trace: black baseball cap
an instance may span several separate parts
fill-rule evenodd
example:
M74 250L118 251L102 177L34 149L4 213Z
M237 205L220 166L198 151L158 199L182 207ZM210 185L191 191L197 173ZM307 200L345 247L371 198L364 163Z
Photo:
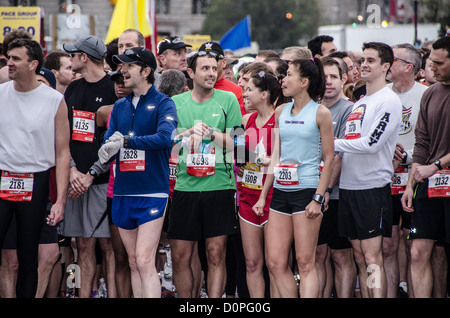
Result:
M223 49L219 43L215 42L206 42L201 45L198 51L204 51L208 52L209 51L213 51L217 53L221 59L225 57Z
M157 47L158 51L158 55L162 54L165 50L170 49L176 50L182 48L188 47L192 47L192 45L187 44L182 41L178 36L174 36L165 39L159 42Z
M119 64L131 64L139 62L149 67L154 71L156 70L157 66L156 58L151 51L143 47L135 47L130 49L125 50L123 54L119 55L114 55L112 59L114 63Z
M103 41L98 37L89 35L90 36L85 36L81 38L74 43L64 43L63 48L66 52L71 53L83 52L94 58L102 61L107 50L105 45Z

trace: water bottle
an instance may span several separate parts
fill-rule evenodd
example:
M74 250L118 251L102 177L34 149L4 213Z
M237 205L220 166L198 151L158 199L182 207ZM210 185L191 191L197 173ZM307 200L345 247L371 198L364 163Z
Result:
M239 166L244 166L246 163L246 148L245 150L246 143L244 134L244 130L243 126L236 126L233 128L234 140L234 153L235 165L241 167Z

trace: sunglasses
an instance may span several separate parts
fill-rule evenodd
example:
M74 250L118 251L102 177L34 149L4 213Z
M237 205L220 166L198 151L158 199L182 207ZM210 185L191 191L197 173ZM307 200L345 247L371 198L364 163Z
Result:
M264 71L260 71L257 75L263 80L264 87L263 91L267 91L267 83L266 78L265 74L266 75Z
M212 51L200 51L196 54L199 56L204 56L208 54L216 58L220 57L219 56L216 52Z
M407 64L409 64L413 65L414 68L416 66L412 63L404 59L397 57L394 56L394 61L395 63L398 59L399 60Z
M137 59L146 66L152 68L151 66L146 63L140 55L133 50L131 49L126 49L123 54L131 58Z
M130 49L128 49L124 51L124 55L128 56L128 57L140 59L138 60L145 64L143 60L139 55L139 54L134 51Z

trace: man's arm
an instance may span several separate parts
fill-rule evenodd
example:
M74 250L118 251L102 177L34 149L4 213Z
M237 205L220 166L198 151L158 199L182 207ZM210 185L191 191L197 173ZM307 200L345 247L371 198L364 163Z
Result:
M366 154L378 152L388 140L392 133L397 134L401 121L401 112L395 109L396 105L384 105L379 108L368 134L357 139L345 140L341 139L335 140L335 151L353 153L362 153ZM401 105L399 109L401 110Z
M55 150L56 176L57 198L55 203L52 207L49 215L47 219L48 224L54 226L64 218L64 210L66 202L67 192L69 181L70 153L69 146L70 137L69 120L68 122L67 107L65 101L62 99L55 118Z

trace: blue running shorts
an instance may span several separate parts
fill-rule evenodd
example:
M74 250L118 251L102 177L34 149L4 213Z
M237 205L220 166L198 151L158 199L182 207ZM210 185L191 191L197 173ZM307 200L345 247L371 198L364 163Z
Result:
M167 206L168 198L154 197L128 196L114 196L112 204L112 215L113 223L117 226L124 229L131 230L136 228L143 224L157 219L164 216Z

